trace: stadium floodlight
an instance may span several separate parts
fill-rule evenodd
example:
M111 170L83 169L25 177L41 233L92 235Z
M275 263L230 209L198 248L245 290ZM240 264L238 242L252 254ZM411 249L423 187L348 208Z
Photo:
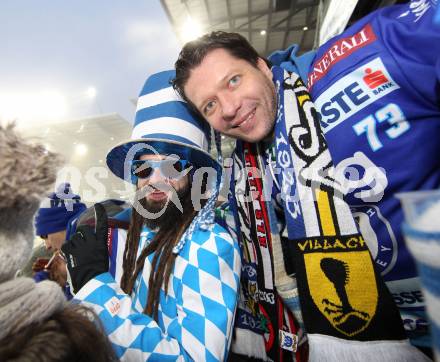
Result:
M180 31L180 35L183 41L186 42L193 40L199 37L203 34L201 25L198 22L194 20L189 16L188 16Z

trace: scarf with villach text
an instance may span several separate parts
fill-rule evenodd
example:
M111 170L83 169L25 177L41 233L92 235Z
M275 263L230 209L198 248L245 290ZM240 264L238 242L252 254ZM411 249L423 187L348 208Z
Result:
M231 189L233 193L230 205L236 220L236 229L242 253L242 267L240 295L235 321L234 330L235 338L231 349L235 353L259 359L273 361L307 361L307 344L301 341L302 332L292 313L284 304L275 287L273 244L279 244L278 228L271 204L264 195L261 171L263 169L258 144L238 143L234 158L234 174L231 180Z
M339 361L394 360L404 361L424 360L424 356L407 341L400 316L389 292L375 267L367 246L358 230L349 208L344 199L343 189L334 179L334 166L319 124L319 118L306 87L297 74L289 73L278 67L273 67L273 78L277 91L278 106L275 129L276 177L281 189L287 238L283 240L274 228L276 223L269 219L274 215L272 203L265 195L270 195L272 191L259 189L258 184L267 179L258 145L243 143L237 148L234 169L234 180L238 222L242 245L248 245L250 250L242 254L255 268L256 278L254 299L264 307L270 308L265 297L273 282L276 288L272 288L275 295L281 294L285 302L303 325L309 341L309 361ZM282 347L284 325L278 321L273 321L273 328L279 330L277 342ZM275 316L275 311L270 309L268 315Z

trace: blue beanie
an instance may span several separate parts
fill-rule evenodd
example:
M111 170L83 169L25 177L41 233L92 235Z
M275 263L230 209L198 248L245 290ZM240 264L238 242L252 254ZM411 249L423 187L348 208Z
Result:
M70 183L62 183L57 187L57 191L49 195L42 203L35 218L36 235L46 235L58 232L67 229L69 220L77 216L87 208L85 204L81 202L80 196L72 193Z

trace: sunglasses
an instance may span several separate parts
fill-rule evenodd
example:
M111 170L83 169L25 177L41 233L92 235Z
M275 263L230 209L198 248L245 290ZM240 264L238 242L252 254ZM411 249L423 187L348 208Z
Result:
M181 172L192 167L188 160L174 159L165 159L163 160L136 160L132 162L131 168L131 172L134 177L140 179L146 179L150 177L155 169L159 169L162 176L169 179L180 179L187 174L181 174Z

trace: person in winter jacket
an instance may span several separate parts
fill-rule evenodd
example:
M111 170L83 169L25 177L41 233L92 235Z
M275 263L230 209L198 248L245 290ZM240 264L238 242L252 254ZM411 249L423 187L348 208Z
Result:
M131 139L113 148L107 155L107 165L114 174L136 187L128 232L120 228L108 228L106 215L100 204L95 205L96 217L95 227L81 225L62 249L68 264L68 271L76 300L93 308L99 316L118 357L124 361L164 360L169 359L204 361L209 360L225 360L228 355L237 300L241 264L238 244L214 219L214 207L220 187L221 167L208 152L209 127L192 113L170 85L175 71L167 71L149 76L139 96L135 122Z

